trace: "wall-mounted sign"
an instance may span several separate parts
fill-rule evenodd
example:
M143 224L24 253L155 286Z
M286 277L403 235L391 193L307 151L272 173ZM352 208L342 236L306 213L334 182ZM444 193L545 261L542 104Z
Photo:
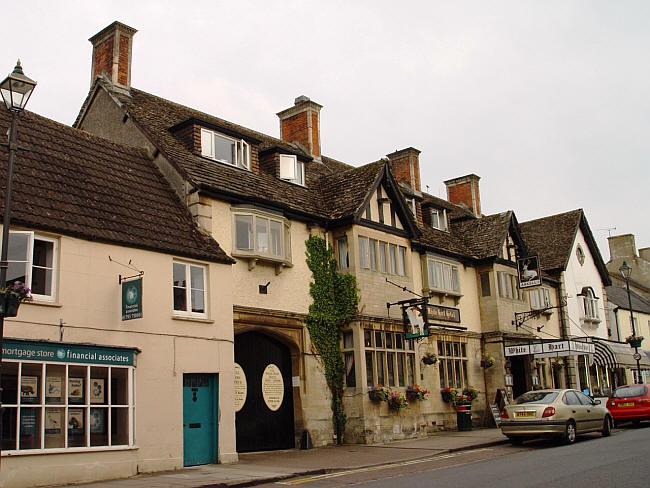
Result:
M60 402L62 395L62 377L56 376L46 376L46 402Z
M52 343L6 339L2 344L3 359L10 359L38 361L100 364L130 366L135 366L135 350L131 349L59 343Z
M142 310L142 278L130 281L123 281L121 285L122 287L122 321L141 318L143 317Z
M525 344L505 347L505 356L510 356L527 355L531 354L538 358L576 355L595 354L595 345L591 343L576 341L553 341L551 342Z
M272 411L277 411L280 407L282 403L284 394L284 383L280 369L274 364L269 364L265 369L262 376L262 394L267 407Z
M402 308L403 314L403 319L405 326L405 340L428 336L429 334L428 328L425 327L426 319L423 303L414 303L410 305Z
M538 256L530 256L525 258L521 258L517 260L517 264L519 280L519 288L525 288L542 285Z
M451 322L460 323L460 310L457 308L447 307L429 304L427 308L427 318L429 321L433 320L446 321Z
M247 396L247 382L245 374L243 370L239 364L235 363L234 366L234 406L235 412L239 412L243 407L245 403Z

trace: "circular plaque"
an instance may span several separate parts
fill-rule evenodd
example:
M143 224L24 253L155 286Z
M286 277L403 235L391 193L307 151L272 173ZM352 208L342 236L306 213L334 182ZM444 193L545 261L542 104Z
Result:
M284 394L284 384L281 372L275 364L269 364L265 369L262 376L262 393L265 403L271 411L277 411L280 407L282 403Z
M239 364L234 363L234 404L235 412L240 411L243 407L245 403L247 395L247 382L245 374L243 370Z

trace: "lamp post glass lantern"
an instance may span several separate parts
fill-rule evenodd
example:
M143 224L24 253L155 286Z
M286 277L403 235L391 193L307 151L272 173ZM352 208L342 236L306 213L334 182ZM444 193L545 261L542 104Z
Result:
M7 283L8 253L8 245L11 209L13 171L15 154L18 149L17 138L17 127L18 117L24 109L36 85L35 81L24 75L19 59L14 69L0 85L0 94L6 107L12 113L8 137L8 144L9 154L6 172L5 197L1 248L0 253L0 286L5 287ZM2 405L2 346L4 334L4 312L0 317L0 452L2 447L2 429L3 421L2 416L3 412Z
M636 333L632 305L630 287L629 283L631 275L632 268L624 261L622 265L619 267L619 271L622 277L625 279L628 298L632 336L635 340L634 344L635 358L639 358L638 349L640 342L637 338ZM635 359L637 364L636 373L636 379L635 383L639 384L642 383L640 367L640 359Z

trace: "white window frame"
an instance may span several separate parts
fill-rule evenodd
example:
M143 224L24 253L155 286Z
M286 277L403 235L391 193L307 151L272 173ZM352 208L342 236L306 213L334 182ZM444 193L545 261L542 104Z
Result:
M439 209L431 208L431 224L432 228L444 231L447 231L447 217L445 209ZM437 226L434 219L437 220Z
M210 130L201 128L201 155L216 161L250 171L250 145L243 139L238 139ZM235 145L235 161L230 161L225 159L221 159L216 156L214 150L214 139L216 137L230 141Z
M233 209L232 227L233 229L233 238L232 247L234 256L249 257L272 262L283 263L287 265L291 264L291 246L290 223L286 218L274 214L247 209ZM238 248L237 224L238 218L247 219L251 219L250 237L251 248ZM280 225L280 231L278 235L280 240L278 246L279 253L272 253L272 224ZM259 230L264 223L266 230L266 247L261 240L262 235L258 235Z
M600 321L598 306L598 298L596 298L593 292L590 288L586 288L582 297L582 301L584 316L586 320L596 321Z
M460 294L460 281L459 268L457 264L452 263L432 258L427 258L427 271L429 288L455 294Z
M298 160L296 155L286 155L282 154L280 157L280 179L302 186L305 186L305 169L304 162Z
M172 307L174 315L187 317L207 319L209 307L208 298L208 270L207 266L202 264L174 259L172 269L172 289L185 289L185 298L186 310L175 310L174 295L172 297ZM192 288L191 273L192 268L196 268L202 270L203 286L203 296L204 312L195 312L192 310L193 306L192 301L192 291L200 290L200 288ZM176 286L173 280L173 270L175 265L179 265L184 266L185 272L185 286Z
M10 231L10 244L11 242L11 236L20 235L24 235L28 237L26 256L25 284L31 291L32 285L32 276L34 264L34 242L37 240L52 243L52 268L50 288L51 295L37 294L32 291L32 296L34 301L43 302L53 302L56 300L57 292L58 272L59 268L58 263L58 247L59 241L57 238L49 237L37 234L32 231ZM8 260L9 263L14 262L23 262Z
M17 403L3 403L4 409L17 408L16 419L21 419L21 408L34 408L40 410L40 421L37 426L40 431L40 448L28 449L19 449L20 424L16 430L16 446L12 449L3 450L3 454L18 455L49 454L79 452L135 449L135 367L84 363L46 362L3 359L3 363L18 363ZM68 428L64 429L64 447L45 448L45 441L46 435L45 430L44 412L49 408L63 409L64 419L68 419L68 410L71 408L84 410L86 445L78 447L67 447L68 441ZM44 380L46 376L47 366L61 366L65 368L65 386L68 382L70 367L82 367L87 369L83 377L85 391L84 395L85 403L81 404L70 403L67 396L65 401L61 403L46 403ZM43 389L39 393L40 402L27 404L19 402L24 365L36 365L41 368L38 386ZM90 446L90 418L89 413L91 408L105 408L108 437L108 445ZM93 404L90 399L90 382L92 368L109 368L108 381L106 385L106 404ZM113 404L111 400L111 380L112 372L117 369L127 370L127 404ZM116 409L127 410L127 444L112 444L111 411ZM5 411L6 416L10 415Z
M516 300L522 300L522 294L519 288L517 275L503 271L497 271L498 292L500 297Z

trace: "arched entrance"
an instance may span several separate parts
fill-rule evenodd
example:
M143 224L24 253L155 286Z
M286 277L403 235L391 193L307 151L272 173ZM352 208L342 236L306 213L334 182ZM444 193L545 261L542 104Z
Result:
M253 331L235 335L235 362L242 368L246 382L246 398L240 410L236 412L236 439L238 452L284 449L295 447L291 359L290 349L280 342L264 334Z

